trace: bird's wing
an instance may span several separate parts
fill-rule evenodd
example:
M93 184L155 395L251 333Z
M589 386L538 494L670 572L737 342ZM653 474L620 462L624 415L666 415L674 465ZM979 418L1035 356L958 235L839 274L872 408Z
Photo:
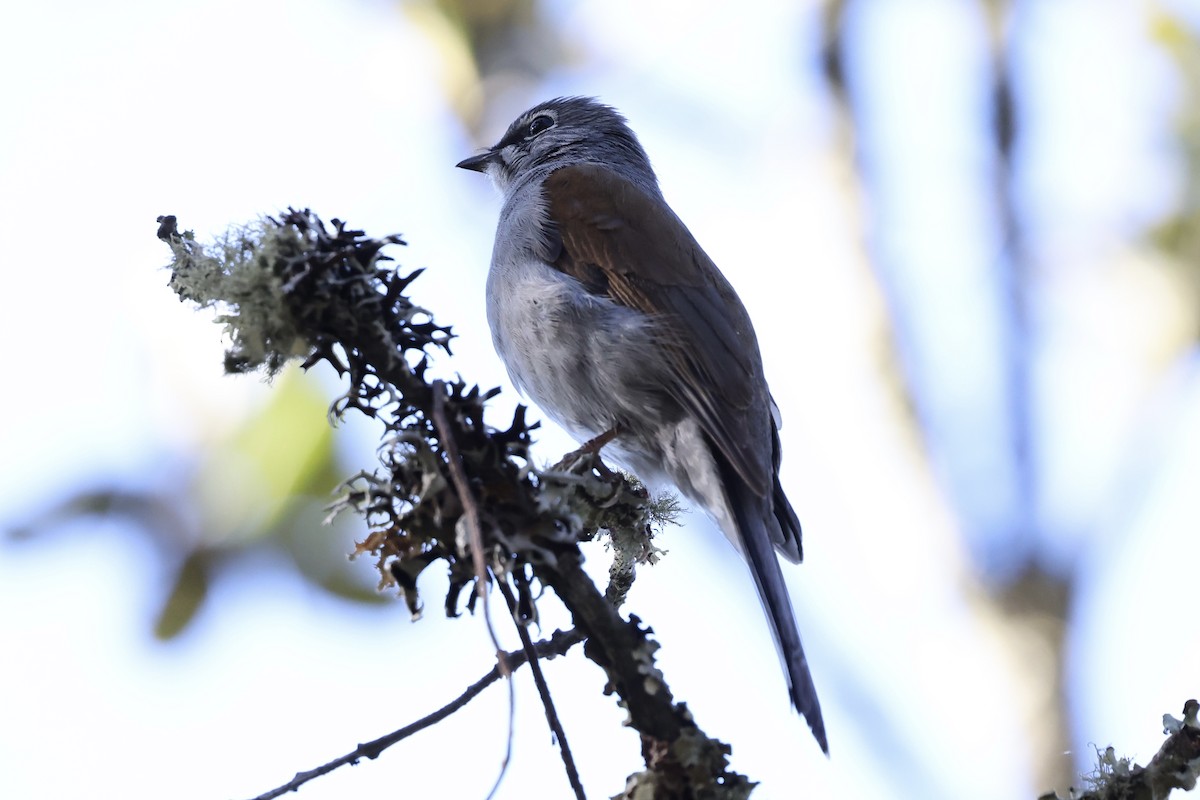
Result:
M769 434L769 404L758 347L748 314L731 286L669 206L609 169L594 164L559 168L544 183L549 245L548 260L561 271L580 280L590 291L659 319L664 326L661 341L678 381L668 389L697 418L719 452L752 491L763 497L773 490L773 466L763 444Z
M561 168L545 181L547 262L577 279L593 293L653 316L663 324L658 346L663 347L677 379L667 389L698 420L714 446L744 551L785 665L793 704L805 717L823 751L829 752L822 715L773 544L795 561L800 557L800 525L778 482L779 442L758 348L747 312L726 280L667 205L606 168L588 165ZM778 524L769 527L768 508Z

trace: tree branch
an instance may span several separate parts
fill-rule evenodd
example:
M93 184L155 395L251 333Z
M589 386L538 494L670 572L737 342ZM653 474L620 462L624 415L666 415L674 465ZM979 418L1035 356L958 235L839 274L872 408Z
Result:
M1130 763L1130 759L1117 757L1112 746L1098 752L1098 764L1094 771L1083 778L1089 789L1083 793L1070 792L1070 800L1166 800L1174 788L1189 791L1195 788L1200 777L1200 703L1192 698L1184 704L1182 721L1167 715L1163 716L1164 732L1170 734L1146 767ZM1055 791L1040 796L1038 800L1061 800Z
M583 570L579 543L607 530L622 556L613 597L623 597L636 563L651 563L658 554L647 539L671 514L638 486L584 458L562 470L538 471L530 458L531 430L519 406L507 431L484 424L484 403L499 391L425 379L430 354L450 354L451 332L405 295L416 275L382 267L384 246L403 243L397 235L374 240L334 219L331 230L310 211L293 211L233 230L215 245L206 248L164 216L159 234L175 255L170 283L181 298L218 309L232 345L225 358L228 372L276 371L300 353L305 368L327 361L350 385L332 407L335 418L353 409L382 421L386 430L380 452L381 470L356 474L332 509L362 513L371 531L356 551L376 556L382 587L399 587L414 616L421 612L416 577L433 562L445 563L451 576L446 610L454 616L462 589L476 583L466 605L472 609L485 584L481 561L496 576L520 577L519 617L536 619L535 595L527 590L530 578L554 590L587 640L585 654L607 672L607 691L616 693L641 737L647 768L626 781L628 797L741 799L755 784L728 769L729 747L702 734L684 704L677 704L653 660L657 647L635 616L625 621ZM362 758L453 712L452 708L360 749L311 773L316 775Z

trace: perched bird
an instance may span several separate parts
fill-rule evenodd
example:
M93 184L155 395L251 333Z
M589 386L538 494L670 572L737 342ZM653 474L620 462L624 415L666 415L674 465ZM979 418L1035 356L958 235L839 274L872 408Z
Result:
M794 563L801 560L801 526L780 484L779 413L768 390L753 324L735 291L665 201L647 155L620 113L590 98L568 97L543 102L518 117L495 146L456 165L487 174L504 197L486 287L487 313L494 344L515 385L579 441L612 434L605 451L647 483L669 483L708 512L747 561L786 669L792 702L806 720L823 751L829 752L821 713L775 550Z

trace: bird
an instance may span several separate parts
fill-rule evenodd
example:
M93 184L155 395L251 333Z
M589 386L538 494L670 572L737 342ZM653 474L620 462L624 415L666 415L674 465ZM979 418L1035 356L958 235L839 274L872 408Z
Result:
M802 559L800 522L780 483L780 415L765 379L761 355L750 317L735 290L666 201L649 158L624 116L612 107L590 97L560 97L540 103L517 117L495 145L455 166L486 174L503 197L486 284L486 310L493 343L515 386L578 441L605 440L605 454L651 486L670 485L708 513L747 562L783 664L791 700L826 755L828 746L821 710L776 552L795 564Z

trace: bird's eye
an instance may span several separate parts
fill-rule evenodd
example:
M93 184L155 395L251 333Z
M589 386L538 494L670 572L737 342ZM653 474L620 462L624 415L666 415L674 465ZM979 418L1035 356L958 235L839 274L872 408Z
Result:
M536 136L536 135L554 125L554 119L548 115L543 114L536 117L529 123L528 130L528 137Z

